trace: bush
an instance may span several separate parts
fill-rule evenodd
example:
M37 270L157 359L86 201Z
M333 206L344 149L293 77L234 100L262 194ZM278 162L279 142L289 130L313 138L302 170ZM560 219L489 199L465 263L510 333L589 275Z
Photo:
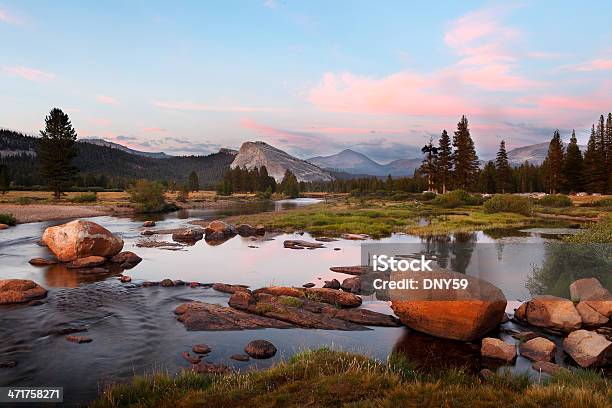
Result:
M76 203L96 202L97 200L97 194L96 192L92 192L90 193L86 193L77 195L71 198L70 199L71 202Z
M531 214L531 204L528 198L521 196L506 194L501 195L495 195L484 203L484 209L486 213L493 213L506 212L527 215Z
M592 202L592 206L595 207L601 207L608 208L612 207L612 197L608 197L606 198L605 198Z
M15 226L16 224L16 219L12 214L4 213L0 213L0 224L5 224L11 226Z
M164 210L166 206L164 195L164 187L159 183L153 182L146 180L139 180L127 191L130 195L131 201L135 203L138 211L145 212L159 212Z
M471 195L463 190L454 190L442 195L438 195L433 199L431 201L432 204L443 208L455 208L466 205L477 205L481 204L481 198Z
M437 197L437 194L433 192L429 191L422 193L421 198L424 201L428 201L432 200Z
M537 205L538 204L545 207L553 207L557 208L566 207L572 207L572 201L568 196L560 194L556 195L549 195L545 196L537 201Z

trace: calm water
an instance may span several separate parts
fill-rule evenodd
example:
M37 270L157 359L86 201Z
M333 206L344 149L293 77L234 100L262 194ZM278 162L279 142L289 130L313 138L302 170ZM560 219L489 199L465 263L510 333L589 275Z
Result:
M354 332L296 329L282 330L274 329L228 332L189 332L174 318L173 309L180 304L194 299L226 306L230 296L210 289L182 287L169 288L124 286L113 277L87 277L58 266L43 268L30 266L27 262L30 258L49 255L48 250L36 244L45 228L58 222L23 224L3 232L0 238L0 278L18 278L34 280L50 290L47 299L39 306L0 306L0 361L18 361L17 368L0 369L0 386L26 386L60 385L65 387L65 400L70 403L86 402L94 398L105 384L128 379L134 374L157 370L173 373L190 366L180 355L197 343L207 343L213 350L205 361L222 362L235 368L264 367L304 349L328 346L364 353L384 360L392 350L401 351L428 367L445 366L451 361L480 368L477 345L439 340L401 328L377 328L371 331ZM125 249L135 252L144 259L136 268L125 272L136 283L142 280L158 281L167 278L208 283L219 282L249 285L253 288L270 285L300 286L308 281L322 287L324 280L335 278L341 280L349 276L328 271L330 266L360 264L362 242L342 240L325 244L323 249L297 251L283 248L284 239L314 239L307 234L269 234L256 238L235 237L220 245L212 246L203 241L177 251L135 247L141 239L142 221L127 218L97 217L91 219L125 239ZM542 263L545 238L535 233L478 233L449 236L450 242L463 242L471 251L458 251L451 257L449 266L483 278L502 288L509 301L509 311L517 303L512 300L529 298L525 285L533 266ZM302 199L282 202L233 207L222 210L192 210L169 215L157 222L156 230L187 225L190 220L213 218L219 213L228 214L278 210L290 206L310 204L315 201ZM254 339L268 339L280 350L273 359L239 362L229 359L230 355L243 352L244 345ZM88 327L85 335L95 340L88 344L72 344L52 331L68 327ZM395 244L408 243L427 249L433 244L415 236L397 234L378 241ZM391 312L383 294L375 293L364 297L364 307L387 313ZM530 366L520 357L516 367L527 370ZM171 241L171 236L155 236L157 240Z

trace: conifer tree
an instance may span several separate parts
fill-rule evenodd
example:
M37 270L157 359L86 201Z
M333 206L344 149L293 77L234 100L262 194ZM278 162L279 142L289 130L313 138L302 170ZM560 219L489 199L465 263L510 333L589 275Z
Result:
M567 188L571 192L578 192L582 190L583 184L583 161L582 154L578 145L575 133L573 129L571 138L566 150L566 153L564 163L564 171L563 173Z
M420 167L421 173L427 176L428 191L432 192L435 191L436 162L437 148L432 144L433 139L431 137L429 143L424 146L420 151L426 155Z
M612 113L608 113L605 132L606 136L606 145L607 167L608 181L608 185L607 189L608 193L612 192Z
M591 133L588 142L586 151L584 155L583 167L584 169L584 180L583 180L586 191L590 193L596 192L600 192L602 188L601 182L602 166L602 159L598 148L597 147L597 139L594 124L591 129Z
M287 195L291 198L295 198L299 197L299 184L295 175L288 169L287 169L281 182L281 191Z
M195 192L200 190L199 184L199 180L196 172L192 171L189 176L188 181L188 190L192 192Z
M457 187L467 190L473 185L479 169L478 162L478 157L475 150L474 143L470 134L467 118L463 115L457 126L457 131L454 132L453 145L456 149L453 154L454 175L454 179Z
M7 166L0 164L0 191L3 195L9 190L10 186L10 181L9 174Z
M547 156L543 164L546 174L546 182L548 190L552 194L557 194L562 184L563 178L563 165L564 157L563 146L558 128L554 133L549 145Z
M436 164L437 172L437 178L440 185L442 194L445 194L449 186L452 170L452 164L453 156L452 147L450 138L446 130L443 130L442 134L438 142L438 152Z
M484 167L480 175L479 187L482 192L491 194L497 192L499 188L497 184L498 180L498 176L495 163L492 161L488 161Z
M39 139L38 150L38 158L40 166L40 175L46 180L49 187L54 193L55 198L59 199L63 191L72 186L78 170L72 165L72 161L76 155L75 143L77 138L77 134L73 128L68 116L61 109L53 108L45 119L45 130L40 131L41 138Z
M508 158L505 146L505 142L506 141L502 140L496 157L495 166L496 174L497 178L496 182L497 190L502 193L507 193L510 189L510 167L508 162Z

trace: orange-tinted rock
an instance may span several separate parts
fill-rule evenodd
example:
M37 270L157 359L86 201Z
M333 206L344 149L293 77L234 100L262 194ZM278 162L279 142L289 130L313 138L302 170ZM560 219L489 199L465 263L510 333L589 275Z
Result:
M308 289L305 289L306 296L313 299L326 303L343 307L357 307L361 305L362 301L361 297L357 296L357 295L339 290L324 288L312 288Z
M585 278L574 281L570 286L570 295L573 300L612 300L612 296L608 290L602 286L600 282L595 278Z
M44 243L57 257L60 261L67 262L90 256L95 256L110 257L115 255L120 252L124 245L123 240L115 236L109 231L103 227L91 221L86 221L76 220L65 224L47 228L44 233L42 239Z
M526 316L527 304L529 302L523 302L515 311L514 316L517 320L524 321L526 320Z
M34 258L29 261L30 265L37 266L48 266L57 264L59 262L55 259L39 258Z
M602 366L612 362L612 343L604 336L595 332L584 330L578 330L571 333L564 339L563 344L564 349L581 367Z
M556 374L560 372L564 372L568 373L571 372L567 369L551 362L543 361L538 361L533 364L532 369L537 371L546 373L550 375Z
M564 332L568 332L579 329L582 323L582 320L572 301L554 296L545 295L538 296L528 302L526 313L528 323L534 326L547 328L557 330Z
M114 263L125 264L135 265L141 262L142 258L130 251L123 251L114 256L110 259L110 262Z
M9 228L10 227L6 224L4 224L0 223L0 230L4 230Z
M516 347L501 340L496 338L485 338L482 340L481 351L481 355L485 357L502 360L509 363L513 362L516 358Z
M589 301L581 301L576 307L576 309L580 315L582 319L583 325L587 326L592 327L600 326L606 324L609 320L608 318L598 312L594 309L587 303Z
M427 290L419 286L420 289L399 289L389 290L393 310L405 325L418 331L438 337L466 341L470 341L480 338L497 327L503 319L507 302L503 292L498 288L490 283L468 275L447 271L437 271L419 273L420 280L425 279L468 279L468 285L466 289ZM415 274L395 273L391 275L391 280L398 281L415 277Z
M106 261L106 258L99 256L89 256L87 257L79 258L67 264L68 269L75 269L92 268L103 265Z
M277 296L281 296L302 297L304 296L304 289L294 288L290 287L276 286L269 286L271 287L266 287L255 290L254 293L265 293Z
M143 222L143 227L150 228L150 227L154 227L156 225L155 221L150 220Z
M237 291L244 291L249 292L249 291L248 287L241 285L236 285L220 283L213 283L212 288L218 291L225 293L232 294L236 292Z
M520 344L519 349L522 356L527 358L533 361L552 361L556 350L556 345L551 341L542 337L538 337L533 339L526 342Z
M276 347L271 343L265 340L254 340L247 344L245 351L250 357L258 359L264 359L269 358L275 355L277 351Z
M34 299L42 298L47 295L47 290L30 280L14 279L8 279L6 280L0 280L0 305L3 304L24 303Z

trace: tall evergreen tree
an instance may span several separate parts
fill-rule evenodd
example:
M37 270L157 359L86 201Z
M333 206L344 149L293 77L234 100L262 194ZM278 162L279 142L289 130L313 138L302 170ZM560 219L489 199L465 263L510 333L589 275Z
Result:
M442 194L446 193L448 187L449 187L452 170L453 160L452 144L449 136L446 130L443 130L438 142L438 152L436 164L437 172L437 178L440 185Z
M590 193L597 192L601 192L603 187L601 181L604 171L602 163L603 161L600 155L600 152L597 146L598 145L595 127L593 124L587 146L587 149L584 155L583 167L584 169L584 180L583 180L586 191Z
M583 188L583 161L582 154L578 145L575 133L573 129L571 138L566 150L563 175L569 192L580 192Z
M481 192L491 194L497 192L499 188L497 184L498 180L498 176L496 166L493 161L488 161L484 167L480 175L479 188Z
M473 141L471 137L468 125L468 120L464 114L457 126L457 130L454 132L453 145L456 149L453 154L454 174L454 179L457 187L467 190L471 188L475 181L479 168L478 158Z
M607 189L608 193L612 192L612 113L608 113L605 132L606 136L606 152L608 168L607 167L608 181L608 185Z
M549 145L547 156L543 164L546 174L546 182L548 190L552 194L557 194L563 182L563 169L564 155L563 146L558 128L554 133Z
M3 195L4 194L9 190L10 186L10 181L9 174L7 166L0 164L0 191Z
M295 175L288 169L287 169L281 182L281 191L287 195L291 198L295 198L299 197L299 184Z
M429 143L424 146L420 151L426 155L420 167L421 173L427 176L428 188L429 192L435 191L436 164L437 148L432 144L433 139L431 137Z
M38 150L38 158L40 166L40 175L46 180L49 187L54 193L55 198L59 199L63 191L72 186L75 177L77 173L77 169L72 165L72 161L76 156L75 144L77 135L67 115L61 109L53 108L45 119L45 130L40 131L41 138L39 139Z
M508 158L505 146L505 142L506 141L502 140L496 157L495 166L497 179L496 182L497 190L502 193L509 192L510 188L510 167L508 162Z
M201 190L200 189L199 184L199 180L196 172L192 171L189 175L188 182L188 187L189 191L193 192Z

